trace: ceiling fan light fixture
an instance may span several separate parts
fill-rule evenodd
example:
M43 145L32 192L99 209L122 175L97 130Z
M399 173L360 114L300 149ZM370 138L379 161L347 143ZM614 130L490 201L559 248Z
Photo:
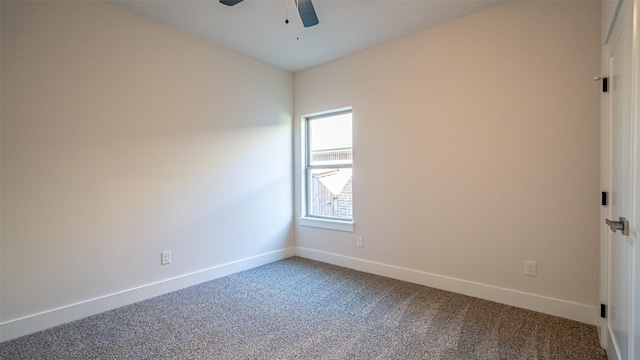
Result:
M220 0L220 4L221 3L228 6L233 6L239 3L244 0Z
M318 24L319 23L316 12L311 0L294 0L297 9L304 27L310 27ZM227 6L233 6L243 1L244 0L218 0L223 4ZM288 25L288 17L285 21Z

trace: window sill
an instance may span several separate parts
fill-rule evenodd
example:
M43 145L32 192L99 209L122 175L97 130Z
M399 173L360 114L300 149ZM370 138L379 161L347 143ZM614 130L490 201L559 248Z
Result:
M317 218L301 217L299 220L300 225L304 226L328 229L349 232L353 232L353 222L349 221L343 221L324 219Z

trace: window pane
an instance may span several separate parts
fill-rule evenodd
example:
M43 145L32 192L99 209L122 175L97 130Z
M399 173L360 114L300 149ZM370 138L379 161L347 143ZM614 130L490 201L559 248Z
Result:
M338 218L346 220L352 219L353 202L352 201L352 168L334 168L332 169L310 169L308 174L309 184L309 215L316 216Z
M321 165L352 164L352 126L351 113L342 114L324 117L316 119L312 119L308 121L309 141L309 165Z

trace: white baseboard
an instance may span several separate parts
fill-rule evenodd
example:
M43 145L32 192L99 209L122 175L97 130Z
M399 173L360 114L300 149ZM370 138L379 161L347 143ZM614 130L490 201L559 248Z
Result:
M35 314L7 321L0 323L0 342L9 340L69 322L144 300L221 277L287 258L295 255L295 248L287 248L258 255L223 264L187 274L126 290Z
M619 354L619 350L614 343L611 334L610 330L608 325L604 325L606 326L603 326L603 331L605 338L604 342L605 342L604 348L605 348L607 355L608 359L611 360L620 360Z
M596 325L597 307L493 286L395 266L302 247L279 250L223 264L191 273L73 304L0 323L0 342L9 340L120 307L245 270L287 258L295 255L348 268L432 287L565 318L593 325Z
M594 306L513 290L498 287L411 269L336 254L297 246L295 254L301 257L345 267L356 270L414 283L470 296L508 305L535 311L568 319L592 325L596 325L597 310Z

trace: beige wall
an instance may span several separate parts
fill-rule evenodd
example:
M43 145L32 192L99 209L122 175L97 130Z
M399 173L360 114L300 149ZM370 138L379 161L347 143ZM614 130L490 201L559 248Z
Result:
M2 14L1 243L1 300L0 319L4 322L198 271L233 261L292 247L291 134L292 74L237 54L102 2L2 2ZM172 250L173 264L160 267L160 251Z
M599 2L509 2L294 75L295 119L307 114L353 105L354 147L354 233L296 226L297 246L343 259L342 264L364 260L481 285L535 295L537 299L550 298L593 308L598 300L599 123L599 84L592 80L599 72ZM524 260L537 261L538 277L523 276ZM365 248L355 247L355 235L363 235ZM300 122L296 120L296 146L300 144ZM297 150L295 162L298 168L301 160ZM300 205L299 185L295 203ZM295 183L303 183L298 174Z

